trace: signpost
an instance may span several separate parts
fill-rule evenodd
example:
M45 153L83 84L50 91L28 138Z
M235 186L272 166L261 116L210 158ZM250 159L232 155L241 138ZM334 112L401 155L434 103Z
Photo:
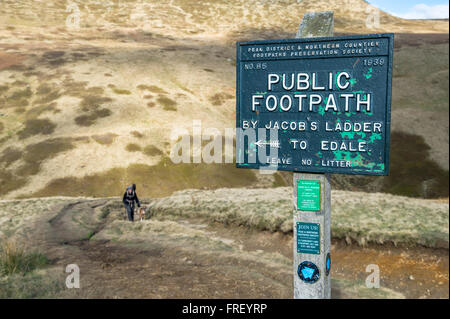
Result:
M393 44L393 34L382 34L333 37L333 12L321 12L305 14L295 39L241 42L237 44L237 125L236 137L237 167L242 168L287 170L293 172L294 199L294 298L331 298L329 271L331 265L330 246L330 223L331 201L330 173L388 175L389 169L390 112Z

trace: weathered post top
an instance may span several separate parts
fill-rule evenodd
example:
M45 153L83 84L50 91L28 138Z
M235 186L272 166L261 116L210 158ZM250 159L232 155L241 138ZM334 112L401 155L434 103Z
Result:
M334 28L334 17L332 11L327 11L323 12L314 12L306 13L303 17L296 35L296 38L321 37L326 37L333 36Z

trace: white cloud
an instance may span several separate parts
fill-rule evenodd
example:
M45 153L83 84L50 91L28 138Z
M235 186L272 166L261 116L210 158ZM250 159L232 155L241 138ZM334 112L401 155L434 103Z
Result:
M408 12L400 14L393 14L399 17L406 19L440 19L449 18L449 4L435 5L431 6L424 4L417 4L411 8Z

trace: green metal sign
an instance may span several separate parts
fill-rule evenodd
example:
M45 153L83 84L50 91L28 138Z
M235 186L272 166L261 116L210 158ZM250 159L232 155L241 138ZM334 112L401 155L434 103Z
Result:
M297 209L305 211L320 211L321 207L321 200L320 196L321 192L321 188L320 181L314 180L297 180Z
M262 168L302 172L382 175L388 175L389 166L390 118L393 42L393 34L374 34L324 38L312 38L241 42L237 43L237 71L236 156L238 168Z
M299 222L296 224L297 234L297 252L299 253L316 254L320 254L320 223L305 223Z

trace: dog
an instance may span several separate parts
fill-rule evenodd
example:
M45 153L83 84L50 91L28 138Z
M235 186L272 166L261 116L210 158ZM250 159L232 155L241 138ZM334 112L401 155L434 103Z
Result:
M146 214L146 207L141 207L139 208L138 209L139 221L141 221L145 220Z

